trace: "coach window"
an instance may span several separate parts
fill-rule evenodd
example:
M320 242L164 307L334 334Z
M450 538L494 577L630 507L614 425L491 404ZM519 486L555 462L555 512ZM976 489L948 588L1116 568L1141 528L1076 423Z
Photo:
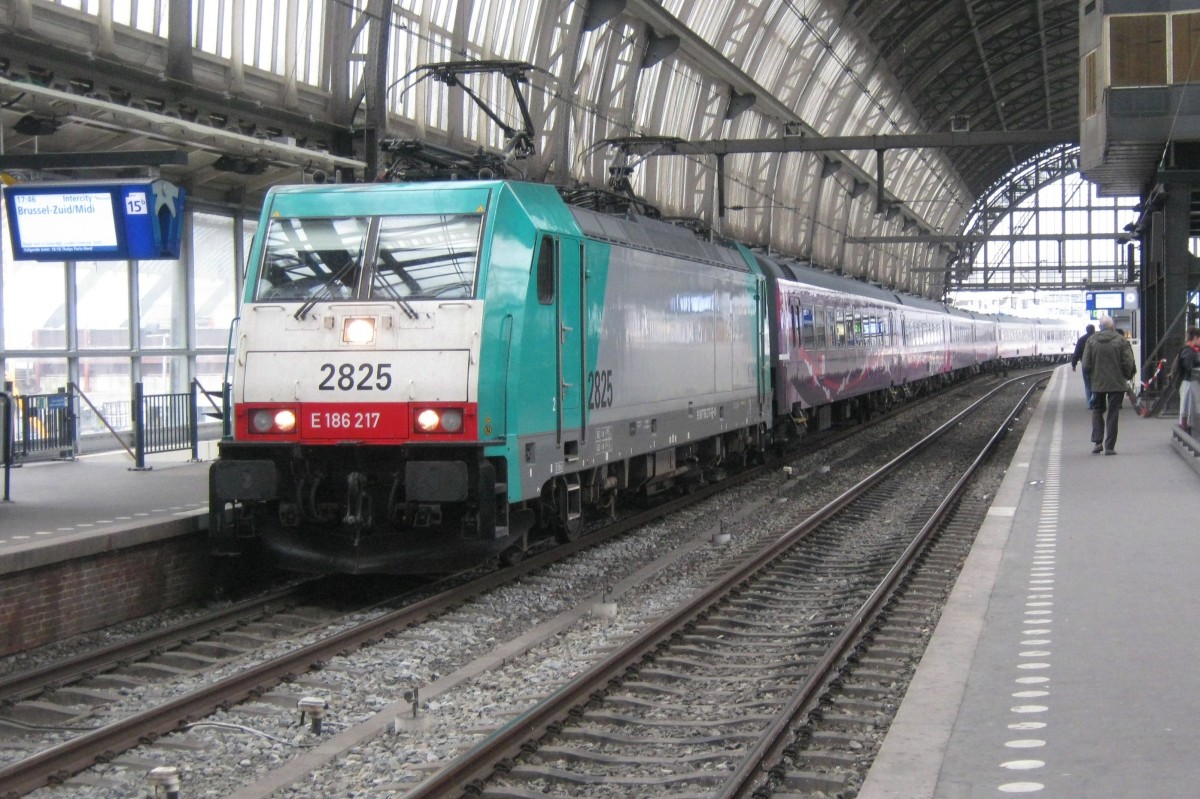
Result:
M813 307L809 305L804 305L801 310L802 332L803 336L802 340L803 346L806 350L811 350L815 344L814 315Z
M847 343L847 334L845 316L845 312L841 309L834 310L835 319L834 347L845 347Z
M816 306L814 310L815 344L816 348L824 348L828 346L828 329L827 312L825 308L821 306Z
M550 304L554 302L556 289L555 280L555 261L556 249L554 239L550 236L543 236L538 257L536 280L539 304Z

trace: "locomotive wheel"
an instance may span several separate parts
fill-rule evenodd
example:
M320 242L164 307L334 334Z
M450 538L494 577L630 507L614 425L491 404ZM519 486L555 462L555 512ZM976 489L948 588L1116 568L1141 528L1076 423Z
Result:
M572 491L565 478L556 478L553 483L552 490L553 512L552 522L556 539L562 543L569 543L575 541L583 534L583 516L581 507L576 511L572 513ZM578 496L578 487L574 491Z
M527 554L523 548L516 544L501 552L499 556L499 561L502 567L512 567L517 565L525 559Z

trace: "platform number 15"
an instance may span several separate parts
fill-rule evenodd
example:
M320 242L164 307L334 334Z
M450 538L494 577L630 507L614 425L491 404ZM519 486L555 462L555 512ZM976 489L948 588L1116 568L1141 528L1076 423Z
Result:
M126 213L129 215L143 215L148 213L148 204L145 192L131 192L125 196Z

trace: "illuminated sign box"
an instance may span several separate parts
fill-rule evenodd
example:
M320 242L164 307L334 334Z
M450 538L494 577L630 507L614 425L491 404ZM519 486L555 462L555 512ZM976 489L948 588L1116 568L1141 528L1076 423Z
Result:
M1086 310L1091 311L1120 310L1125 309L1125 295L1123 291L1099 291L1097 292L1087 292L1085 296Z
M180 251L185 190L159 178L139 181L105 181L82 183L43 183L21 184L5 187L3 194L15 260L57 261L76 260L178 259Z

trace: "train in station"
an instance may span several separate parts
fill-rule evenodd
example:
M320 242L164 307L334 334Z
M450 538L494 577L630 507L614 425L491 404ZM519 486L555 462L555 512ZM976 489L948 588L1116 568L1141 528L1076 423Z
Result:
M1077 332L1061 323L979 315L787 261L647 216L609 214L567 203L554 186L509 180L275 187L266 200L249 259L233 372L233 432L210 471L210 532L213 554L292 571L328 573L438 573L520 550L540 535L572 540L593 520L626 501L713 480L792 438L860 418L989 367L1067 359Z

